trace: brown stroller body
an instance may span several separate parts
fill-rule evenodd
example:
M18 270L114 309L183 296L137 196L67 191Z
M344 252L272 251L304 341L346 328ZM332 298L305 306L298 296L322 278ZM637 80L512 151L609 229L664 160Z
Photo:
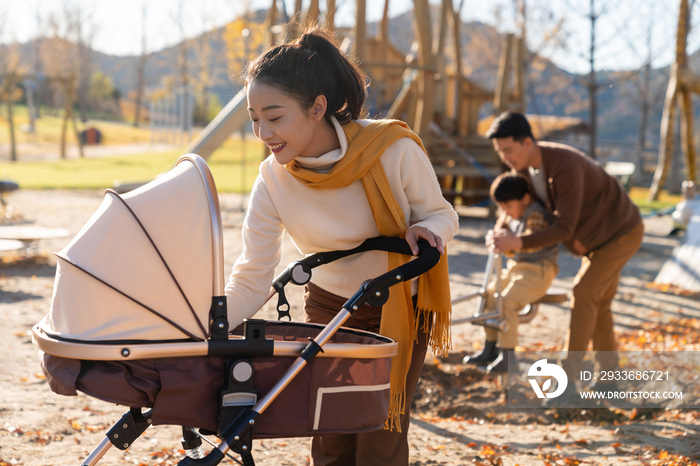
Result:
M381 335L340 327L361 304L383 305L388 296L388 287L423 274L440 260L437 251L422 243L420 258L365 283L328 325L251 320L230 332L224 286L222 231L218 198L210 171L203 160L194 154L181 157L176 167L153 182L122 197L109 190L102 205L78 236L60 253L51 311L33 330L33 341L41 349L42 367L53 392L76 396L77 391L130 408L81 465L95 465L112 445L124 450L151 425L166 424L183 426L183 446L189 455L180 464L216 465L232 450L241 456L243 464L254 464L250 450L253 438L290 437L380 430L388 413L390 361L396 353L396 343ZM288 281L298 285L309 282L312 268L370 249L412 254L405 240L375 237L352 250L317 253L291 265L274 280L270 296L277 292L280 315L289 308L283 293ZM200 436L216 435L220 442L204 456Z

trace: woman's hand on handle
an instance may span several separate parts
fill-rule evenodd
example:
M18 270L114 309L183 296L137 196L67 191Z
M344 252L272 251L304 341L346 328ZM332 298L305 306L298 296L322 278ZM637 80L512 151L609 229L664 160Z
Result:
M430 245L438 250L441 255L444 255L444 246L441 237L433 233L432 231L425 227L417 225L412 225L407 231L405 237L414 255L419 254L419 248L417 243L420 238L425 239Z

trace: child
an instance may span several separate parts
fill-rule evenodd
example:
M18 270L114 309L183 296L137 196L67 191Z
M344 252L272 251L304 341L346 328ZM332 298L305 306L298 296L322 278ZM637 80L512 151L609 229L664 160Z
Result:
M283 233L287 231L301 254L354 248L368 238L379 236L405 237L415 254L418 240L424 238L443 255L440 263L416 281L391 288L389 302L379 309L365 304L344 325L385 334L399 343L398 355L392 359L389 419L385 431L314 437L311 449L313 465L408 465L408 432L411 398L421 370L429 339L433 350L443 355L449 347L450 303L448 270L444 247L458 229L458 216L444 198L420 140L403 122L358 120L365 100L366 75L346 57L324 32L315 28L293 42L273 47L248 65L245 76L249 114L255 135L267 145L273 154L260 165L260 173L254 185L242 233L245 248L235 264L226 289L230 321L234 327L257 312L266 299L280 255ZM408 260L407 256L371 251L337 261L315 270L304 296L305 321L328 323L366 279L378 276Z
M485 365L488 372L499 373L507 372L508 368L507 353L515 349L518 337L519 311L529 304L542 298L558 272L557 258L558 244L544 248L506 252L509 257L506 268L500 271L504 312L509 327L504 333L490 327L484 327L486 339L483 350L478 354L464 357L463 363ZM498 236L500 228L505 228L520 236L546 228L549 224L548 215L544 207L533 199L527 179L518 174L504 173L496 178L491 186L490 195L501 211L496 227L487 234L486 242L493 251L493 237ZM486 309L492 310L496 309L495 278L490 284L487 291Z

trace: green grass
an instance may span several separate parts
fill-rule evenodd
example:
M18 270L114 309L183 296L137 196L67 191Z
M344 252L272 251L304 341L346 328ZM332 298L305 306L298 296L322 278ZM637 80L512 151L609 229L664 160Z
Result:
M22 188L31 189L103 189L113 187L116 180L126 183L149 181L171 168L183 150L122 156L64 160L45 162L23 162L20 149L18 156L20 161L16 163L0 162L0 179L8 179L19 183ZM263 158L263 145L252 137L244 142L231 138L210 156L207 161L213 174L219 192L249 192L258 173L258 166ZM37 120L35 134L21 133L18 129L20 125L30 122L26 106L15 106L14 118L17 142L38 142L55 144L58 154L62 121L62 110L56 111L57 115L53 117L44 111L43 116ZM147 125L137 128L125 123L101 120L92 123L102 131L105 145L150 143L150 132ZM676 205L682 198L662 191L657 201L647 201L648 189L632 188L630 196L644 214ZM9 129L4 110L7 108L3 105L0 109L0 145L9 143ZM68 145L76 145L75 136L69 124Z
M172 167L182 153L183 149L175 149L171 151L108 157L100 157L39 162L23 162L21 147L18 153L18 163L0 162L0 179L12 180L25 189L100 189L111 188L117 180L123 183L146 182ZM219 192L249 192L258 173L258 167L263 158L263 145L253 137L243 141L231 137L207 159ZM40 142L56 145L55 152L59 152L62 123L62 110L54 110L54 117L44 110L41 118L36 120L36 130L33 135L20 132L19 126L30 122L26 106L14 106L15 137L18 143ZM148 125L136 128L129 124L114 121L92 120L93 125L101 131L104 145L145 144L150 142L150 131ZM9 144L9 124L6 119L6 106L1 106L0 111L0 144ZM73 147L77 144L70 122L67 133L67 144ZM79 131L83 124L79 123Z
M670 207L674 207L677 203L681 201L682 197L679 195L670 194L664 190L659 193L659 199L655 201L648 201L647 198L649 190L650 189L635 187L630 190L630 197L635 204L639 207L642 214L647 214L662 209Z
M0 179L7 179L17 182L21 188L30 189L104 189L113 187L116 180L126 183L151 181L159 174L171 168L182 153L182 149L173 151L122 156L64 160L45 162L0 162ZM208 158L207 162L213 174L219 192L249 192L258 173L258 167L263 158L263 147L257 140L249 139L245 141L230 138ZM635 187L630 191L630 196L644 214L660 209L674 206L681 200L681 196L661 191L658 201L647 201L648 189Z
M42 116L35 121L35 132L31 134L20 132L20 126L30 122L27 106L15 105L13 109L13 120L15 127L15 137L17 143L23 143L34 142L59 144L62 132L63 118L63 109L42 109ZM97 120L89 120L93 125L101 131L104 145L113 145L139 143L145 143L150 141L150 130L148 124L143 124L137 128L128 123L115 121ZM0 143L7 145L10 141L10 134L6 108L4 104L0 109ZM73 145L77 144L74 130L70 121L68 121L67 134L67 143ZM85 129L76 114L76 122L78 126L78 131Z
M0 178L17 182L21 188L30 189L103 189L112 187L116 180L126 183L150 181L158 175L172 167L182 153L182 149L173 151L109 157L64 160L44 162L0 162ZM258 167L263 158L262 146L258 141L249 140L244 142L229 139L207 159L219 192L249 192L258 173Z

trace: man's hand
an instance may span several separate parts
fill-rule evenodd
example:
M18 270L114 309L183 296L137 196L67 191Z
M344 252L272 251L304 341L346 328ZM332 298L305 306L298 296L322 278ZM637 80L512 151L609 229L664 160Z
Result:
M493 252L500 253L515 251L522 248L522 239L510 231L506 230L501 230L493 235L492 241L493 243Z
M444 246L441 237L435 234L427 228L419 225L411 226L406 233L405 238L415 256L419 253L419 249L417 243L420 238L427 240L431 246L437 248L440 254L444 256Z

